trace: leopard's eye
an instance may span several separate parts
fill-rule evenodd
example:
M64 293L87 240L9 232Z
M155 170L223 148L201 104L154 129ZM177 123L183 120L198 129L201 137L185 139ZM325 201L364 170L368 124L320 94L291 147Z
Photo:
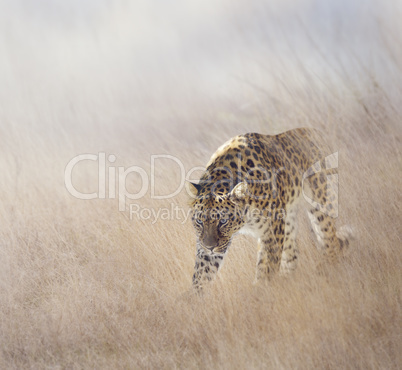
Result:
M219 223L220 225L224 225L228 223L228 219L226 218L224 218L220 220Z
M203 222L202 219L198 218L196 218L195 221L197 224L201 226L202 224L203 226Z

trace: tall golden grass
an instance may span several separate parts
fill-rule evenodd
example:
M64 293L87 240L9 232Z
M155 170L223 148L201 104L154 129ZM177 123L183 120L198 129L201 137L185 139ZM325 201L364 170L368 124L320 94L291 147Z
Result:
M168 16L191 34L177 47L177 33L168 33L161 13L156 17L163 31L158 30L144 2L142 29L136 30L137 11L118 2L81 24L78 4L70 17L45 8L57 20L41 22L42 13L4 3L3 26L1 87L0 166L0 369L74 368L143 368L396 369L402 367L401 263L401 214L402 42L399 23L400 8L373 3L357 12L353 6L333 15L308 1L268 7L259 1L233 5L220 1L215 9L197 2L197 10L187 9L188 23L168 12ZM118 199L79 200L67 193L63 177L67 163L78 154L103 152L117 156L107 167L141 166L150 175L150 155L168 154L179 158L186 170L205 165L216 148L233 135L246 132L275 133L299 126L311 126L323 130L335 151L339 151L339 224L352 225L356 237L344 259L321 276L314 271L320 258L304 214L300 213L300 262L297 271L289 277L275 277L268 285L252 286L257 250L255 240L236 236L220 274L201 297L180 298L190 288L195 252L195 236L190 222L174 217L156 222L118 211ZM177 163L167 159L157 162L156 194L172 193L181 181ZM149 211L175 207L188 211L186 191L166 200L152 199L149 188L144 198L126 201ZM97 192L98 174L95 161L76 166L72 181L82 192ZM140 178L132 174L127 177L127 189L133 193L140 190ZM162 57L172 49L184 60L171 56ZM340 9L328 1L329 10ZM142 44L141 31L148 31ZM253 22L268 19L272 24ZM134 54L129 44L134 39Z

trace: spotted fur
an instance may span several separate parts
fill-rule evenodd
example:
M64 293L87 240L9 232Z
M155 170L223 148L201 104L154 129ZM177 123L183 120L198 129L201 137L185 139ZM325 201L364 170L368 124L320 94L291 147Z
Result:
M236 136L223 145L213 154L199 183L190 185L192 192L192 220L197 234L197 247L193 287L199 289L214 277L221 266L232 239L237 232L253 235L258 241L259 247L256 276L256 280L267 279L276 271L289 272L297 268L298 250L296 242L297 226L296 216L299 203L304 203L307 207L313 230L326 258L332 260L336 260L344 247L348 245L348 235L338 236L334 224L334 219L337 215L337 189L330 186L328 179L335 174L334 169L335 165L329 161L331 153L323 141L320 133L313 129L301 128L288 131L278 135L271 136L252 133Z

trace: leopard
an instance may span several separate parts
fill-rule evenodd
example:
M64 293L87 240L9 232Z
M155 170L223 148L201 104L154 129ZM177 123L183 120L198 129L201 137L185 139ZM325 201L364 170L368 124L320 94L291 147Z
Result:
M233 137L216 150L210 159L199 181L188 181L188 188L190 196L191 218L196 233L196 254L192 285L196 292L202 292L204 287L213 280L220 269L234 236L239 233L253 236L258 242L258 256L254 283L269 281L276 273L287 274L294 271L298 265L299 250L296 238L298 227L297 215L300 204L304 202L312 229L325 260L333 262L338 260L348 246L352 231L347 227L336 229L335 221L338 216L337 152L332 153L324 139L322 132L313 128L303 127L286 131L276 135L249 133Z

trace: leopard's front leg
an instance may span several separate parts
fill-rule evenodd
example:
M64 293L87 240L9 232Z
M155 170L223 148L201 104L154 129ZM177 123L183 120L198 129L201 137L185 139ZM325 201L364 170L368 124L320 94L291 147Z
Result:
M274 273L278 272L280 267L283 248L284 237L285 229L284 224L285 224L283 219L273 220L270 226L259 240L259 250L256 275L256 282L263 280L268 280Z
M224 257L225 253L221 254L209 254L197 241L197 249L194 272L192 280L193 286L197 291L201 291L203 286L208 282L212 280L215 276L222 264Z

